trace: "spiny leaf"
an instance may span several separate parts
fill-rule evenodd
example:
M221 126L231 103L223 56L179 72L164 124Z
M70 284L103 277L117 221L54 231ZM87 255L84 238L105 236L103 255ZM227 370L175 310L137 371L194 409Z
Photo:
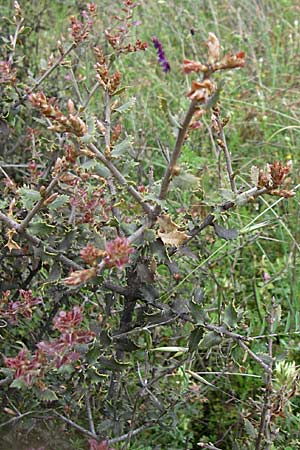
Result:
M212 347L220 344L222 340L221 336L217 333L213 331L206 333L200 344L201 348L202 348L206 350L210 349Z
M55 392L49 389L45 389L47 390L42 391L39 396L40 400L48 402L57 400L58 398Z
M118 157L122 155L131 147L133 143L133 139L132 136L127 136L123 141L118 144L114 146L111 152L111 156L114 157Z
M218 237L219 237L226 240L231 240L236 239L239 233L238 234L238 230L234 229L227 229L221 226L214 222L213 226Z
M117 371L121 371L129 367L131 365L127 363L122 363L117 361L113 358L107 359L109 358L101 357L98 359L99 365L100 363L101 368L109 370Z
M41 198L39 191L34 190L24 186L24 187L19 188L17 192L20 196L22 204L25 209L31 209Z
M190 333L189 340L189 350L190 352L194 352L198 347L200 341L203 335L203 331L201 328L197 327Z
M225 310L224 319L225 324L230 328L235 328L237 325L237 312L234 307L232 303L230 303L226 308Z
M48 208L52 211L58 209L64 205L69 201L69 196L64 194L63 195L59 195L53 202L49 204Z
M130 111L134 106L136 102L136 97L131 97L126 103L115 109L115 111L119 112L120 113L124 113Z

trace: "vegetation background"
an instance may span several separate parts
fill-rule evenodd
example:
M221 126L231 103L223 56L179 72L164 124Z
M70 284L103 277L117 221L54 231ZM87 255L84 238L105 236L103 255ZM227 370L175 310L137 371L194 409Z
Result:
M163 153L172 151L175 140L173 127L181 120L189 104L186 94L190 89L190 78L181 71L183 58L205 61L207 50L204 44L210 31L220 39L224 53L242 51L246 52L246 66L241 69L222 73L216 77L223 86L220 98L223 116L230 118L225 130L237 184L245 189L251 185L250 170L253 165L261 167L276 160L293 163L292 182L296 194L292 199L265 195L219 218L220 224L240 232L237 238L225 241L216 236L213 226L205 229L186 251L171 256L172 272L159 246L153 250L156 260L156 280L160 301L172 306L179 316L176 320L157 318L156 293L151 292L135 311L136 325L145 302L155 305L146 312L152 319L118 349L109 338L89 350L83 364L75 370L66 365L48 375L46 391L16 385L4 385L0 397L0 449L8 450L14 441L17 449L107 449L88 442L86 433L74 428L74 422L92 433L89 413L92 409L95 434L111 439L110 445L117 449L145 450L162 449L253 449L294 450L300 447L300 401L297 392L300 341L299 210L300 53L299 2L295 0L222 0L140 0L134 11L135 29L130 32L149 44L147 51L124 55L115 62L125 88L123 103L136 99L122 116L123 138L130 143L125 157L118 162L124 175L149 188L153 176L152 194L164 174L166 163ZM48 257L35 266L15 250L10 253L7 248L6 228L2 224L0 283L2 293L9 289L17 298L19 289L31 289L36 297L43 297L43 311L34 314L31 321L21 318L17 327L2 326L0 346L3 357L15 356L24 344L30 349L51 332L45 324L53 319L53 302L67 309L83 303L92 330L100 334L97 316L110 337L117 331L124 305L122 295L103 286L107 275L79 288L67 288L60 282L69 273ZM36 112L29 105L13 108L20 94L1 87L0 181L1 185L0 211L7 212L13 197L6 189L7 175L19 187L34 187L28 165L33 160L41 170L60 150ZM175 223L186 226L186 212L205 215L210 207L228 200L228 185L223 161L219 161L208 114L200 130L194 132L184 146L180 161L180 172L166 206ZM73 0L59 1L24 1L20 2L27 29L18 42L15 55L20 91L47 68L51 54L57 54L57 40L68 35L69 16L82 14L85 2ZM42 88L48 97L57 97L62 103L77 96L70 76L74 75L84 96L90 88L95 63L91 49L96 44L108 52L103 33L120 9L121 1L98 1L97 25L86 43L77 49L74 57L47 78ZM252 337L251 349L267 366L270 329L273 334L272 387L267 406L271 420L268 436L259 441L260 427L268 385L264 370L234 339L205 334L199 314L208 316L210 326L226 326L228 331ZM75 229L75 237L67 251L73 261L80 261L79 253L93 232L89 229L64 228L65 212L54 211L41 217L48 230L31 227L30 232L52 245ZM118 190L117 196L124 220L121 227L127 236L134 232L136 219L141 214L124 192ZM1 0L1 44L4 50L12 30L13 2ZM155 35L160 40L172 70L167 73L162 72L152 40ZM99 91L89 103L89 115L103 116L103 97ZM201 313L189 310L198 325L181 319L191 298L201 307ZM16 195L18 212L33 207L25 191ZM122 360L114 359L110 368L98 359L115 355L122 351ZM125 271L112 274L115 283L125 286ZM35 146L27 136L31 126L39 130ZM118 394L108 395L114 381L119 383ZM83 170L95 169L89 161L81 161ZM2 376L7 377L7 369L3 363ZM147 378L151 388L140 383ZM274 320L270 328L270 313Z

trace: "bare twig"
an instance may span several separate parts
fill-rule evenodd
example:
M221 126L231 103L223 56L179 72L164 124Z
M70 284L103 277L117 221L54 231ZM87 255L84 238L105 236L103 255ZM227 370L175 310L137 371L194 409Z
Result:
M164 200L166 198L168 190L172 175L172 172L175 166L180 155L181 151L186 135L187 131L192 119L195 112L196 111L197 101L192 101L187 112L183 121L181 127L178 131L178 133L173 153L172 154L163 179L161 185L159 197L160 200Z
M33 86L28 93L26 97L39 87L46 78L55 70L70 52L75 48L76 48L76 44L73 42L61 55L45 73L35 82Z
M89 423L91 434L92 432L95 436L96 434L95 429L94 422L92 414L90 402L90 398L88 392L85 392L85 397L87 412Z
M108 442L109 445L116 444L116 443L124 441L124 440L128 439L129 436L132 437L138 434L148 428L149 428L157 423L155 421L151 421L127 433L115 438L109 439Z
M84 428L73 421L69 419L61 414L55 411L53 411L53 414L58 417L66 423L72 427L76 429L82 433L94 439L98 439L99 437L94 433Z
M218 137L217 142L218 146L223 152L225 157L226 165L229 181L231 186L232 192L236 194L237 192L236 184L234 178L234 173L232 167L231 159L231 155L227 146L226 139L223 127L223 124L220 116L220 112L218 108L215 108L214 111L214 116L213 116L216 122L216 129Z
M36 247L41 247L47 252L52 254L53 256L58 258L63 264L67 266L80 271L83 267L68 258L61 253L61 252L46 244L40 239L32 235L26 231L19 231L20 224L19 224L4 214L0 212L0 219L7 227L11 229L15 229L20 235L30 242Z
M25 218L18 227L18 232L21 233L26 229L32 219L39 211L44 205L51 192L58 183L61 173L59 173L56 177L52 179L52 180L46 189L42 197L36 204L28 213Z
M256 361L264 370L267 373L271 373L272 375L272 371L268 365L264 363L262 359L257 356L242 340L238 340L239 345L248 353L250 357Z
M272 433L270 428L271 420L272 398L272 392L273 388L272 384L273 364L273 339L271 335L273 334L275 318L275 300L272 296L271 303L271 309L268 318L270 334L268 338L268 355L270 359L269 370L266 376L265 387L265 392L261 415L260 423L259 427L258 434L255 445L255 450L261 450L263 438L265 438L265 443L264 450L270 450L272 443Z
M100 150L92 143L88 145L89 149L93 152L97 159L99 159L109 170L121 186L125 188L137 202L141 205L143 209L150 217L153 216L153 209L148 203L144 201L142 196L140 194L132 185L127 182L125 178L112 162L106 158Z
M36 414L36 412L34 411L29 411L25 413L24 413L12 418L9 420L1 424L0 423L0 428L4 427L8 425L16 422L22 419L27 416L32 414Z

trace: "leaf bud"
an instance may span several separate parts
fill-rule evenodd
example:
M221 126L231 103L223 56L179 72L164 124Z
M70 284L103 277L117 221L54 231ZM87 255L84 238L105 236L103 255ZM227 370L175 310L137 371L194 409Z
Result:
M173 176L177 176L180 175L181 169L178 165L176 165L172 168L171 172Z

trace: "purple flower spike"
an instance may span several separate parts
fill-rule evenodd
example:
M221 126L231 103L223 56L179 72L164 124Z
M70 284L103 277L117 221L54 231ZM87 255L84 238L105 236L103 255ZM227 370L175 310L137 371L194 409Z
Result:
M163 49L162 43L155 37L153 37L152 40L154 46L157 50L158 60L159 64L161 65L164 72L168 73L171 69L170 65L166 58L165 53Z

